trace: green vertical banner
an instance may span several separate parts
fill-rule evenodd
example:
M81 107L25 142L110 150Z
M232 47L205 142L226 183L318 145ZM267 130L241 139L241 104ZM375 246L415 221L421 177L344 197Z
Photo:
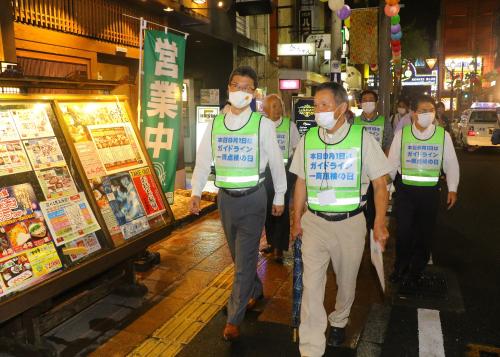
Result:
M153 30L146 30L144 45L143 83L141 109L141 134L150 157L152 161L163 190L169 202L173 204L173 197L182 114L182 95L186 40L184 36Z

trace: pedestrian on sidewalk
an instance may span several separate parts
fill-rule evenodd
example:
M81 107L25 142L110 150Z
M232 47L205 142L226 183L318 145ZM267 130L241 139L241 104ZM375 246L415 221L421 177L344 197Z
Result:
M362 197L366 192L370 181L374 184L376 215L374 227L374 237L384 247L388 236L385 219L388 201L386 177L390 170L388 161L377 141L359 125L352 125L346 122L345 114L348 104L348 97L344 88L336 83L329 82L318 86L314 99L315 117L318 127L311 128L298 144L290 170L297 175L294 197L294 210L292 237L302 236L303 280L303 292L299 332L301 356L315 357L324 355L326 344L325 332L329 321L330 327L328 345L339 346L345 341L345 330L355 296L356 280L365 245L366 223L362 213L365 202ZM331 259L338 287L335 309L328 317L324 307L326 272ZM307 201L307 212L302 212Z
M391 176L395 183L396 194L394 210L397 224L396 239L396 258L393 272L390 276L390 282L397 283L404 279L410 284L417 284L421 283L422 274L429 260L431 251L433 232L435 228L440 201L440 189L439 181L442 171L446 174L446 179L448 188L447 205L450 210L457 202L457 190L459 182L459 165L453 144L450 135L442 127L435 124L436 109L434 99L429 96L421 96L417 101L416 112L413 113L413 124L406 126L395 134L394 140L389 153L389 160L392 168Z
M360 116L354 118L354 125L362 126L374 137L387 155L389 151L393 136L392 126L390 120L386 120L384 116L378 114L377 109L378 97L377 93L371 90L364 90L361 94L361 104L363 111ZM364 212L368 230L373 230L376 213L374 194L374 190L372 184L370 184L366 193L366 203Z
M393 131L394 132L395 132L398 125L401 120L405 120L404 118L406 117L411 118L411 115L409 109L410 108L408 100L404 98L400 98L398 101L397 108L397 113L396 113L392 116L391 120Z
M219 114L209 126L202 139L197 154L196 163L192 178L192 195L190 203L190 211L194 214L199 214L201 193L207 181L212 161L215 165L215 185L220 188L218 195L218 206L223 228L235 266L235 272L232 293L227 306L228 314L227 323L223 332L224 340L236 340L240 334L239 327L244 317L246 310L254 307L257 300L263 298L263 287L256 271L260 239L266 217L267 197L265 188L263 184L265 167L269 164L275 192L272 208L272 215L280 216L284 209L284 197L287 187L283 158L276 137L276 129L272 121L251 110L250 105L254 97L258 82L256 73L251 67L243 66L237 68L231 73L228 86L230 110L227 114Z
M287 190L285 195L284 208L284 213L280 216L274 216L272 213L272 204L275 193L272 177L269 167L266 167L264 184L266 188L268 201L265 226L266 238L268 246L260 251L267 254L273 253L275 261L280 264L283 263L283 251L287 251L289 247L290 227L290 218L289 209L290 193L293 188L296 176L289 172L290 159L300 139L299 133L295 123L291 121L289 117L283 116L284 112L284 104L281 98L276 94L272 94L265 97L263 105L264 111L267 117L273 121L276 127L277 140L280 147L287 176Z

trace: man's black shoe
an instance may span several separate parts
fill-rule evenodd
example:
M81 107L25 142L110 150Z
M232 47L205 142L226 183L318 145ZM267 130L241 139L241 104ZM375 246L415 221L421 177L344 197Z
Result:
M264 254L270 254L274 251L273 250L272 246L268 246L268 247L261 249L260 252Z
M327 344L330 346L337 347L341 345L345 342L345 328L342 328L330 326L330 329L327 341Z

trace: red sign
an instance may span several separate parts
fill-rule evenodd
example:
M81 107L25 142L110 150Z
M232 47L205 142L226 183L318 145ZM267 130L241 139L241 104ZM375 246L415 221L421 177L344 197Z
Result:
M154 215L162 213L165 209L163 202L161 198L161 194L151 174L150 169L146 167L141 169L131 170L130 173L135 187L148 217Z
M296 79L280 79L279 82L279 89L282 90L300 90L300 80Z

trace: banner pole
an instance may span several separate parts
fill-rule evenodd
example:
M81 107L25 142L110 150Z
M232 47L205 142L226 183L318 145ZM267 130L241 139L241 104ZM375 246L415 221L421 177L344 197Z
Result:
M137 106L138 124L138 128L141 129L142 125L141 105L142 93L142 81L143 71L142 67L143 57L143 46L144 38L143 33L147 26L147 22L142 16L140 19L140 23L139 46L139 59L138 82L138 99Z

